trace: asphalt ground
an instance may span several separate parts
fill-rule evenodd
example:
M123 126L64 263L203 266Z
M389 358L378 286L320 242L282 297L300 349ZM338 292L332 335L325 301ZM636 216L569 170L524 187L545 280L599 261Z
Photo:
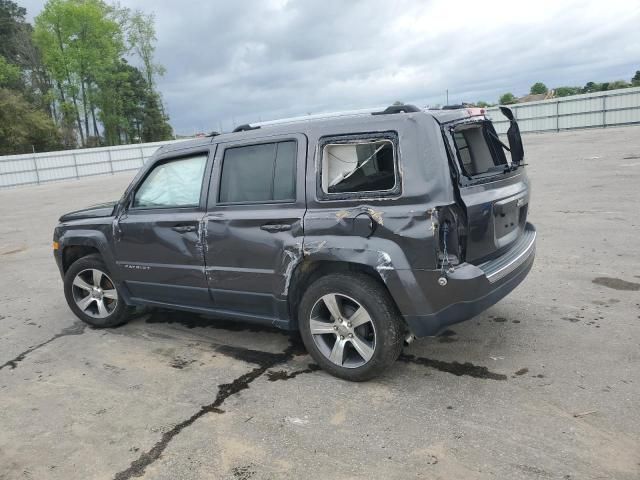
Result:
M93 330L78 322L65 303L61 281L51 253L52 230L60 213L119 197L134 173L0 191L0 479L277 479L406 478L451 479L640 479L640 127L526 135L524 139L533 187L530 218L539 231L536 263L527 280L505 299L472 320L453 326L443 336L413 342L386 375L364 384L348 383L318 370L298 342L279 331L177 312L155 311L114 330Z

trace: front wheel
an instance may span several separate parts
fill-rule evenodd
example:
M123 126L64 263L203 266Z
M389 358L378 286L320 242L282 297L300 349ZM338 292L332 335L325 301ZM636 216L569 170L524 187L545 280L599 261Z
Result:
M99 255L89 255L74 262L65 274L64 283L64 290L67 303L76 316L89 325L100 328L107 327L113 327L123 324L128 320L129 309L119 294L118 289L110 276L104 263Z
M335 376L352 381L364 381L379 375L397 359L403 346L403 327L396 309L387 291L375 280L364 274L340 274L329 274L317 280L306 291L300 304L298 320L301 336L309 353L322 368Z

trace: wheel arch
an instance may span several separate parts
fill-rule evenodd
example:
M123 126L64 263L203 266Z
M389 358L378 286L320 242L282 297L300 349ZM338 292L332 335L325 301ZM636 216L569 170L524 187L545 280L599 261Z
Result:
M101 254L97 247L93 246L85 245L68 245L63 248L62 253L62 264L63 274L67 272L69 268L73 263L81 258L94 254L102 255Z
M306 288L319 278L334 273L358 273L367 275L378 283L385 289L399 314L400 312L395 298L381 273L370 265L361 263L339 260L315 260L307 258L299 263L292 274L288 292L288 305L291 324L291 329L298 329L297 311Z
M114 258L110 250L108 241L105 235L102 231L94 230L69 230L59 237L62 272L64 276L68 269L77 260L91 254L99 254L112 275L118 276Z

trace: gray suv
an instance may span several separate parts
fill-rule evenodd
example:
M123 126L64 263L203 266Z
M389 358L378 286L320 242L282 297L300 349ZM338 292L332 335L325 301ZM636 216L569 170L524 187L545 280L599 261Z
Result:
M63 215L54 233L54 256L64 280L64 294L73 313L94 327L111 327L124 323L136 306L162 307L298 330L310 354L321 367L340 378L359 381L372 378L395 361L407 339L436 335L448 325L471 318L503 298L525 278L534 260L536 232L527 219L530 192L519 128L509 109L502 109L511 124L504 144L482 109L458 108L426 110L403 104L380 111L362 111L243 125L233 132L164 146L144 165L120 200Z

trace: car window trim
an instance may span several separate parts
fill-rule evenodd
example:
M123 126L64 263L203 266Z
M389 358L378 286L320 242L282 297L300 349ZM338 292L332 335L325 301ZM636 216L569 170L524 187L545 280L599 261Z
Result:
M221 151L220 165L218 169L218 176L216 184L217 188L214 197L215 203L209 207L241 206L248 205L263 205L278 204L276 205L296 204L298 188L297 181L299 154L298 156L299 143L298 138L291 136L272 138L260 140L251 140L246 143L234 142L233 143L219 144L220 146L224 145ZM247 201L237 202L221 202L220 197L222 181L222 175L224 167L224 157L227 150L235 148L248 147L267 144L274 144L283 143L289 141L293 141L295 145L295 155L294 168L292 173L294 181L294 198L278 200ZM276 156L273 161L273 172L275 175L275 171L277 156L277 148L276 150ZM272 176L272 196L274 186L273 182L274 178Z
M369 132L326 135L319 138L317 143L316 166L316 201L320 202L341 201L359 201L363 199L368 199L381 197L387 199L401 196L402 192L402 179L399 166L400 162L399 135L397 131L393 130L378 132ZM353 192L345 192L329 193L324 191L322 187L322 162L325 146L330 145L341 145L358 143L359 140L368 140L371 139L383 139L391 142L393 150L394 172L394 185L391 189L381 190L373 190ZM338 141L343 138L346 141Z

